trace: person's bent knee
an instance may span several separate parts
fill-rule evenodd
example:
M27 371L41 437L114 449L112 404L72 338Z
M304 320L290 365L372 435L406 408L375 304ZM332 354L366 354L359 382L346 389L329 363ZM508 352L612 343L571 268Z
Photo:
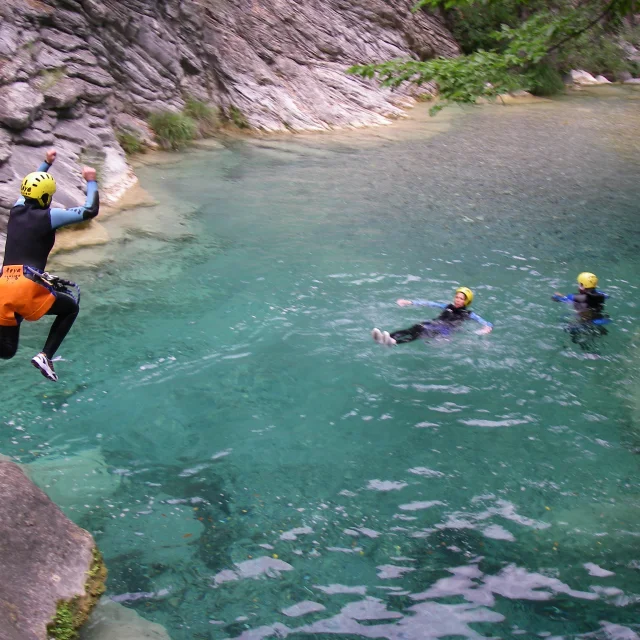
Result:
M14 357L17 351L19 342L19 326L15 326L8 327L4 326L0 326L0 359L8 360Z
M13 358L17 351L17 345L8 344L4 344L0 342L0 359L8 360Z

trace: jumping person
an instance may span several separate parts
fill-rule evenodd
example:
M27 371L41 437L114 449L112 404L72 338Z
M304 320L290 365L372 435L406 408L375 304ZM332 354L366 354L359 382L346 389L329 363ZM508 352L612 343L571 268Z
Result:
M87 194L84 206L69 209L51 208L52 198L56 190L55 180L48 172L58 153L54 148L46 152L45 160L37 171L27 175L21 183L21 196L10 212L7 229L4 260L0 275L0 359L12 359L18 349L20 325L23 320L35 321L46 315L56 315L42 351L32 358L31 362L48 380L58 381L52 362L53 357L73 324L79 312L78 302L69 291L55 285L56 279L45 272L47 260L55 242L56 229L96 217L99 211L99 199L95 168L83 167L82 176L87 182Z
M399 306L426 306L439 308L443 310L437 318L420 323L409 328L391 333L374 328L372 332L372 337L376 342L390 346L399 343L410 342L420 338L447 337L466 320L474 320L483 326L479 333L490 333L494 326L467 308L473 300L474 294L468 287L459 287L455 292L453 303L448 304L428 301L429 300L412 300L400 299L396 301Z
M595 274L588 272L582 272L577 277L579 293L566 295L556 292L552 297L553 301L572 303L576 314L576 319L568 324L565 329L571 336L572 342L579 345L583 350L592 350L594 338L609 333L604 325L611 322L610 318L604 313L604 303L609 296L604 292L597 290L598 279Z

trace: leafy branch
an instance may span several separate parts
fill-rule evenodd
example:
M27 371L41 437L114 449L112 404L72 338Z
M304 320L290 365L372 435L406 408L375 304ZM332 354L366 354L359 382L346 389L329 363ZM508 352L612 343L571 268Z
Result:
M395 60L378 63L352 66L347 72L366 78L375 79L385 87L397 87L405 82L417 85L433 82L438 86L440 102L429 111L433 115L450 104L474 104L480 98L492 100L501 94L519 89L533 90L537 81L536 69L544 69L554 52L607 18L621 18L633 9L633 0L611 0L604 5L597 0L586 0L576 3L563 3L558 7L539 11L515 28L502 24L500 30L489 34L497 47L489 51L481 49L470 54L451 58L440 57L426 61L406 60ZM501 0L419 0L414 9L429 8L458 9L475 5L499 5ZM524 0L515 0L515 4L527 5Z

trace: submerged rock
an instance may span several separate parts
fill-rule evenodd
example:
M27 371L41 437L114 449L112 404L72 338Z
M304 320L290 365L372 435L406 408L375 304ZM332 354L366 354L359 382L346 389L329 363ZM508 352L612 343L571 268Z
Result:
M109 472L104 456L99 448L95 448L78 452L72 455L53 455L39 457L33 462L25 466L26 472L35 483L44 490L51 499L64 510L82 504L99 505L112 496L120 486L122 478Z
M60 632L67 632L83 623L104 588L106 571L91 535L70 521L46 495L30 481L18 465L4 459L0 461L0 564L2 571L0 582L0 628L2 640L45 640L49 637L47 629L57 625ZM66 634L54 637L71 637Z
M166 631L161 625L149 621L143 618L134 611L108 599L103 598L93 612L87 623L83 628L80 635L80 640L171 640Z

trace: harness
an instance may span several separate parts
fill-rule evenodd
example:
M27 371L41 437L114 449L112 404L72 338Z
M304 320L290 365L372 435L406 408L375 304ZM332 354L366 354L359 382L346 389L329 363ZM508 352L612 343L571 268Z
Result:
M56 292L61 292L71 296L75 300L76 304L79 304L81 294L79 285L74 282L46 272L42 272L27 265L24 266L25 275L27 274L37 281L41 281L47 287Z

